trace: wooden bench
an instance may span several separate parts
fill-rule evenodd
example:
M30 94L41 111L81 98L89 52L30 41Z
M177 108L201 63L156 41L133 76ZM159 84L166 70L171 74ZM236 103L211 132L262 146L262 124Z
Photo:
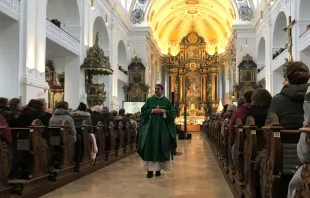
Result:
M3 198L9 198L9 193L11 189L8 182L10 180L8 179L12 166L12 154L8 146L4 141L3 143L3 130L7 127L0 125L0 197Z
M246 198L253 198L257 197L256 187L256 183L258 179L256 174L255 171L255 163L257 163L257 158L260 153L263 149L265 147L266 141L263 134L263 130L259 128L255 125L255 121L253 117L248 117L246 126L244 126L244 130L246 138L244 148L244 168L245 186L243 192Z
M30 180L10 180L9 183L13 188L13 192L20 194L25 192L29 192L44 185L48 180L49 150L46 140L42 139L42 135L45 127L40 120L34 120L29 128L11 128L13 144L13 153L14 157L18 162L19 166L24 165L28 167L29 173L31 176Z
M96 126L93 126L93 132L95 136L98 150L96 158L96 160L103 161L107 161L106 152L106 142L105 127L101 121L99 121Z
M289 182L294 174L297 166L302 165L297 155L297 151L296 147L299 140L300 132L299 130L285 130L280 126L278 118L275 114L271 114L266 121L266 126L263 127L266 138L266 149L261 163L260 172L261 194L263 198L281 198L287 196L287 191Z
M49 154L50 167L52 167L57 174L55 175L59 178L58 179L72 172L74 164L74 154L75 148L74 143L74 139L75 138L70 135L70 126L68 121L63 121L62 125L58 127L48 127L48 132L47 142L49 146L50 153Z

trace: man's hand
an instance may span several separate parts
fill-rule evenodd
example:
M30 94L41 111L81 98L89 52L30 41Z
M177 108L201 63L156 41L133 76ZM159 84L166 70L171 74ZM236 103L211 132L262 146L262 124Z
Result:
M153 109L153 113L157 114L161 114L165 111L163 109L157 108L155 109Z

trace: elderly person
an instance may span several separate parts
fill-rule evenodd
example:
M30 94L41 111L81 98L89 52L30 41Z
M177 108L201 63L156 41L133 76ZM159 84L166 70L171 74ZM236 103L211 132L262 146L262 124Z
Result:
M101 109L100 106L96 105L98 106L94 106L92 109L91 116L92 124L93 126L97 126L98 122L101 121L102 123L103 117L100 113Z

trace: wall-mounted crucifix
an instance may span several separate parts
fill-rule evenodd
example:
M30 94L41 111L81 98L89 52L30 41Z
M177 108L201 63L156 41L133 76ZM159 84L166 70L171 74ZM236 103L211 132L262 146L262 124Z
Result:
M293 60L292 49L293 44L292 33L292 29L296 22L294 19L293 22L290 15L288 18L289 22L288 26L283 30L287 33L286 46L288 50L289 55L288 60L290 62L294 61Z

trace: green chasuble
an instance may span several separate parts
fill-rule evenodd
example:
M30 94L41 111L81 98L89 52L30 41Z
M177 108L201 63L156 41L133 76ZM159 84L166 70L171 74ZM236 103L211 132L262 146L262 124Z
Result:
M176 134L174 122L175 112L170 101L165 97L157 98L156 96L152 96L146 100L146 102L141 109L141 123L142 129L141 131L138 152L143 161L154 162L162 162L169 161L172 156L172 152L176 147ZM165 114L152 114L152 110L157 108L157 107L165 110Z

